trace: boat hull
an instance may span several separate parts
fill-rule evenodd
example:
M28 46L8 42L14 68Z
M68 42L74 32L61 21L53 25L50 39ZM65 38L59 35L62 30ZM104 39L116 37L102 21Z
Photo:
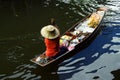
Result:
M41 66L42 67L51 67L49 66L53 67L52 66L60 64L60 63L69 58L76 54L87 47L87 45L88 47L90 43L94 40L101 30L102 28L101 24L102 24L106 11L106 9L102 9L100 8L96 11L104 11L104 13L101 18L101 19L93 32L89 34L89 33L86 34L86 38L81 41L81 42L76 45L74 49L70 50L63 54L59 56L55 59L52 60L45 64L41 64L35 61L37 59L35 58L31 59L31 61ZM73 31L75 27L82 23L83 22L91 16L92 14L88 16L82 20L77 23L63 34L64 35L68 32ZM84 34L83 32L82 34Z

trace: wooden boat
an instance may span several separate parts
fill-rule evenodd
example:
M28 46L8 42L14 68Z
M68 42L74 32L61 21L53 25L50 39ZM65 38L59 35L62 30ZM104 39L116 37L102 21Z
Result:
M68 49L68 51L62 54L56 58L54 59L50 59L45 63L41 63L36 61L36 59L39 57L36 57L30 60L31 61L34 63L35 63L41 66L42 67L46 67L50 66L57 65L66 59L70 58L71 57L83 49L89 45L87 44L90 44L100 31L101 29L101 24L105 15L106 11L106 8L98 8L96 11L89 15L85 18L82 20L78 22L63 34L60 39L60 44L66 46ZM45 53L41 54L40 55L41 58L43 58L47 57L43 54ZM64 40L66 41L68 42L64 42Z

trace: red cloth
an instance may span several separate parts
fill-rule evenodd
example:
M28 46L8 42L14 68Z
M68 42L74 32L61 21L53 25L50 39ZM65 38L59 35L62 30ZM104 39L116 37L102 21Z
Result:
M45 53L47 57L52 57L59 53L59 41L60 37L58 37L54 39L49 39L45 38L44 42L45 40L46 50L45 52L47 53Z

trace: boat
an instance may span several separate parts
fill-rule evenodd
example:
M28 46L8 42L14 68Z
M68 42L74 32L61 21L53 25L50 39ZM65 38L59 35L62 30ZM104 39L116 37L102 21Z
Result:
M67 59L71 57L85 48L93 41L100 31L102 27L101 26L102 23L106 12L107 10L106 8L102 7L99 8L95 10L97 11L95 11L89 15L85 18L79 21L69 29L62 35L61 34L60 41L60 45L62 45L68 48L68 51L62 54L54 59L53 58L48 60L44 63L41 63L35 60L39 57L36 57L30 60L32 62L39 65L39 66L43 67L47 67L60 64L62 62ZM40 58L45 58L45 56L44 52L38 56L42 57Z

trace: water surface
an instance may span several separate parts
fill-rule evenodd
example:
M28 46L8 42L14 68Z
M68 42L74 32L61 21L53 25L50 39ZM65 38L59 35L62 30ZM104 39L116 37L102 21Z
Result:
M0 72L0 79L3 80L81 80L111 80L115 78L115 80L116 80L120 77L115 74L115 72L119 73L120 65L119 60L120 62L120 37L120 29L120 24L119 19L120 13L119 8L120 10L120 1L118 0L64 0L55 0L57 1L51 0L18 0L0 0L0 54L0 65L1 63ZM75 23L94 11L98 6L105 6L109 9L104 19L104 23L102 24L103 28L101 32L97 37L92 43L90 46L89 46L84 50L78 53L78 54L67 60L66 60L58 67L57 74L52 74L47 71L40 68L35 64L31 63L29 60L40 53L42 53L45 49L44 45L43 40L39 32L42 27L50 23L50 18L55 18L56 22L60 29L61 33L61 34L71 27Z

